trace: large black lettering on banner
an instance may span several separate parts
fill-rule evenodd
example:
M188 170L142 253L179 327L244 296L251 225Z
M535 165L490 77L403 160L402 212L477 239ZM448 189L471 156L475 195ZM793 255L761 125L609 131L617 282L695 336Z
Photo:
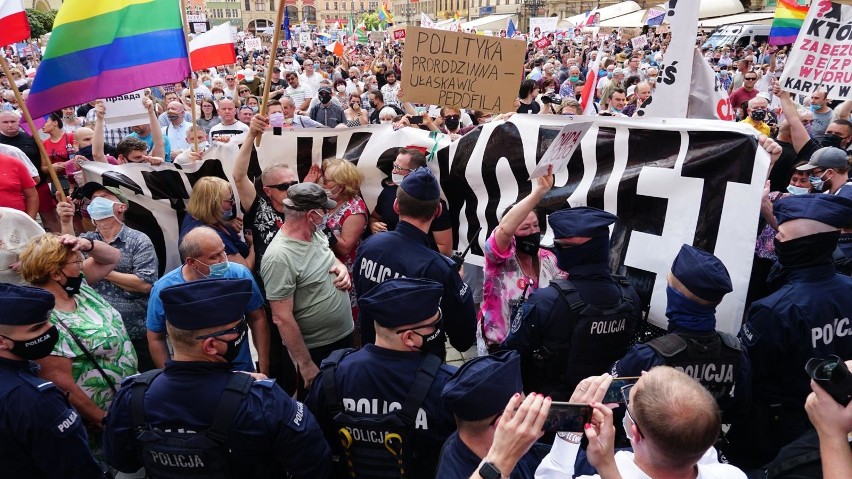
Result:
M727 266L736 289L719 306L719 328L732 333L738 329L749 278L763 183L767 175L768 158L748 128L721 121L593 118L594 124L566 166L556 173L555 187L539 204L543 214L571 206L588 205L608 210L621 217L612 230L612 267L629 276L650 308L650 319L657 325L665 326L665 274L683 242L714 252ZM439 177L454 223L456 245L460 249L472 243L468 262L482 264L482 244L498 223L505 208L527 195L532 187L528 176L563 126L574 118L517 114L508 122L488 123L454 142L443 136L433 139L424 131L407 128L396 131L386 125L344 129L301 130L280 135L265 134L253 172L275 163L288 163L303 179L311 165L333 156L353 161L364 175L361 192L369 207L373 208L399 147L414 145L436 152L430 166ZM85 169L89 178L125 188L131 202L127 222L149 234L157 249L163 271L178 267L177 235L191 187L200 176L213 175L230 180L237 145L220 145L207 153L203 162L181 168L170 164L161 166L88 164ZM483 229L476 238L471 237L480 225Z

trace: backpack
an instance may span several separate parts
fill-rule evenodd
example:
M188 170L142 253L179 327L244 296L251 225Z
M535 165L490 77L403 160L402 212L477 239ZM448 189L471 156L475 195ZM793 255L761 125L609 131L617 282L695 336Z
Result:
M196 477L210 479L229 479L233 476L228 459L228 452L223 446L236 413L254 383L254 378L248 374L234 373L230 376L214 414L212 424L206 431L196 433L177 431L164 431L150 426L145 419L144 395L149 386L163 371L159 369L143 373L134 378L131 387L131 413L134 429L139 433L137 439L142 443L143 463L149 478L156 479L179 479Z

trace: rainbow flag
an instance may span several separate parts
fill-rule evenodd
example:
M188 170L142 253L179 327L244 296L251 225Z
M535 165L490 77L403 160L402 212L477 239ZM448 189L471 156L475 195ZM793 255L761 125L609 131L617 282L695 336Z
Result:
M460 14L458 10L456 10L455 12L454 10L453 18L455 21L459 21L460 19Z
M31 88L27 105L33 117L39 117L69 106L85 103L94 99L116 96L146 87L181 81L189 77L190 69L182 25L179 2L172 0L66 0L57 14L51 37Z
M778 0L774 19L771 28L769 42L770 45L780 45L794 43L807 15L809 6L797 4L795 0Z
M392 17L387 7L386 3L382 3L382 4L379 9L378 13L378 17L380 21L386 22L390 22L392 21Z

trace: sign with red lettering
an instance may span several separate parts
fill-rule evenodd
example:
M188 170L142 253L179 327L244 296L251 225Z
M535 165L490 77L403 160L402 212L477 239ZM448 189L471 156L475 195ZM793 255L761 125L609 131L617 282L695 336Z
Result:
M404 40L406 36L406 30L404 29L400 29L393 31L393 39L396 40Z
M403 53L403 67L402 79L406 100L420 103L493 112L503 112L511 110L521 81L526 43L521 41L497 37L423 28L409 26L406 35L406 47Z
M825 0L819 0L812 3L796 41L790 53L780 80L781 86L784 91L807 95L817 91L825 91L829 100L852 100L852 26L852 5L843 5Z
M561 172L568 164L581 141L592 125L592 122L580 122L576 123L571 123L564 126L545 152L540 161L530 175L531 179L546 175L549 167L552 166L552 173Z
M536 48L541 49L545 48L551 44L550 40L549 39L545 37L538 40L534 42Z

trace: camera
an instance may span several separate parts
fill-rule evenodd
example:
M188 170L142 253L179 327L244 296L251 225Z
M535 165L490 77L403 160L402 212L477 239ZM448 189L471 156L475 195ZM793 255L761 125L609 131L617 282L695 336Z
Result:
M833 399L843 406L847 406L852 398L852 375L843 360L837 356L832 355L825 358L813 358L809 359L805 366L806 373L821 387L832 396Z
M541 100L542 103L547 104L553 103L558 105L561 104L562 100L561 96L553 94L549 95L542 95Z

